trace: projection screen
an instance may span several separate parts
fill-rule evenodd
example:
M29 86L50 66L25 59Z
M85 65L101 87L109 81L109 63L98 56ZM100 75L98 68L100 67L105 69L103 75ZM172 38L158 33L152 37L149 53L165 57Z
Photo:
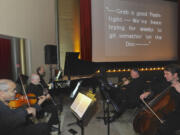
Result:
M177 31L178 13L178 3L174 2L159 0L91 0L92 24L92 61L97 62L113 62L146 61L162 61L177 60L177 37L178 29Z

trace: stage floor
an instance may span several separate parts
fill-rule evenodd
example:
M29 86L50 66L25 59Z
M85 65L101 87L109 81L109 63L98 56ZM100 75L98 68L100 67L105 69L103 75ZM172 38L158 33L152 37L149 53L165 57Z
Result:
M114 122L110 124L110 135L139 135L133 131L132 123L134 115L134 110L127 110L121 117ZM96 112L91 119L86 127L84 127L84 135L108 135L107 130L107 125L105 125L103 120L100 120L95 117L102 116L103 116L102 99L101 101L100 97L97 91L97 108ZM68 124L75 122L76 122L76 119L71 110L70 107L73 102L74 101L67 98L65 98L63 102L63 110L59 117L61 121L61 135L74 135L68 131L71 129L72 129L78 132L77 133L76 135L81 135L81 129L78 125L74 124L75 125L68 126ZM52 135L57 135L57 133L53 133ZM109 107L112 108L112 106Z

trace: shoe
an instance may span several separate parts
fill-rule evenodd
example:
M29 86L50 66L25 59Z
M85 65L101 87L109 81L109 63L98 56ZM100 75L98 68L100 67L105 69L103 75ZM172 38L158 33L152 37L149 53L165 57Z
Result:
M53 124L52 127L58 128L60 126L57 124Z
M78 132L77 131L73 129L69 129L68 131L73 135L77 134Z
M50 126L51 132L56 132L60 129L56 126L52 125L51 128Z

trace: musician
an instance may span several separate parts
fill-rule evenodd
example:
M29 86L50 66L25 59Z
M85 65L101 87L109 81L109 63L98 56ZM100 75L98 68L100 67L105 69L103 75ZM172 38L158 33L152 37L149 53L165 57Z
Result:
M150 101L165 89L170 85L170 82L167 82L165 78L164 78L162 74L162 77L159 77L154 79L150 82L149 83L149 89L151 90L144 92L144 93L140 95L140 99L143 100Z
M51 130L55 130L56 129L58 125L57 125L59 121L58 118L58 111L54 102L52 98L48 92L48 90L44 88L40 82L40 78L38 74L32 74L31 79L30 85L29 83L27 90L28 90L28 93L33 93L38 97L42 96L43 95L48 95L49 99L50 100L46 100L42 105L42 110L38 113L38 117L41 118L43 115L44 117L44 112L47 112L51 114L51 116L49 120L48 121L48 125L53 129Z
M157 135L175 135L175 130L180 129L180 66L178 65L172 64L174 65L169 65L165 67L164 72L164 77L165 77L167 81L171 83L171 87L170 92L171 97L175 102L175 110L173 112L169 113L167 117L165 119L164 123L160 125L156 134Z
M45 70L43 66L39 66L41 67L38 67L36 71L37 71L37 75L38 74L40 78L40 82L44 88L48 88L48 86L44 79L45 74Z
M139 106L140 101L139 98L140 94L142 94L146 89L145 82L143 78L140 74L137 68L132 68L130 72L131 80L125 80L123 84L123 88L122 86L121 89L117 91L113 94L112 92L111 95L115 101L118 105L119 107L119 111L114 114L110 119L110 122L112 122L116 119L120 117L122 113L124 113L127 108L134 108L138 106Z
M24 108L12 109L8 106L8 101L12 100L15 98L16 90L16 85L13 81L4 79L1 79L0 82L0 134L3 135L50 135L50 131L47 125L48 124L42 123L35 124L29 123L27 121L28 115L31 115L36 116L36 108L30 107L29 107L25 109ZM41 105L44 101L46 98L45 96L40 98L36 107L41 107L38 105Z

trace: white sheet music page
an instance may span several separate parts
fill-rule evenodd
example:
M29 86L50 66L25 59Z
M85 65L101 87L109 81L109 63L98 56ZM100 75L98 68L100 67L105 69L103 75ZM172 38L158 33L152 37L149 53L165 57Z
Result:
M92 101L92 99L81 93L78 93L78 94L71 106L71 109L77 114L79 118L82 118L85 113L87 110Z

